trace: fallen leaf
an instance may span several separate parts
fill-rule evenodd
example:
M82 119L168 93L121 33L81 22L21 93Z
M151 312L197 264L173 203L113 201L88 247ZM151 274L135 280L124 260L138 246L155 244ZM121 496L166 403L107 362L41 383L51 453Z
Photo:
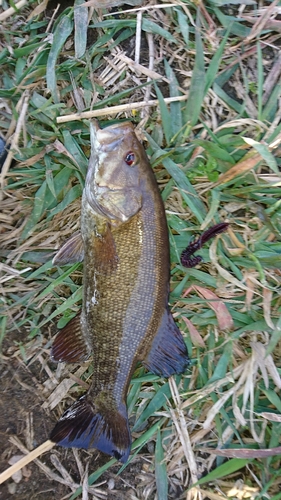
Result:
M233 329L233 321L231 316L225 304L220 300L216 294L211 291L197 285L193 287L197 292L200 296L207 300L209 306L212 308L216 315L218 321L219 329L223 330Z
M191 339L193 345L197 347L206 347L206 345L203 339L200 334L196 328L189 319L184 316L182 316L182 318L188 328Z

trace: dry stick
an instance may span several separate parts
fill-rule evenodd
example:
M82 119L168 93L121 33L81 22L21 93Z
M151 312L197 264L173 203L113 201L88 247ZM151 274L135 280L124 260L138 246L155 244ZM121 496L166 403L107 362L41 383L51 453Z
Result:
M23 7L27 4L27 0L20 0L19 2L15 4L15 8L13 7L11 7L6 10L0 14L0 21L4 21L5 20L12 15L19 9Z
M138 64L140 63L140 55L141 43L142 23L142 11L139 11L137 14L136 36L135 49L135 63Z
M47 440L41 445L29 453L28 454L13 465L0 474L0 484L1 484L8 479L14 474L43 453L50 450L51 449L55 446L55 443L49 440Z
M78 120L94 118L95 117L111 115L126 111L131 111L129 110L141 108L148 106L157 106L159 102L158 100L151 100L147 102L137 102L121 105L114 106L97 110L88 111L79 113L72 114L65 116L61 116L57 118L57 123L63 123ZM168 104L172 102L181 101L185 101L187 98L187 94L182 96L175 97L169 98L165 98L164 101Z
M171 7L176 7L180 4L177 2L175 3L170 3L154 5L147 5L143 7L132 8L130 9L122 10L122 15L126 13L135 13L139 11L147 11L151 9L163 9ZM120 15L120 12L116 11L117 12L112 12L105 14L103 14L103 17L113 16L116 15ZM92 2L86 2L81 5L85 6L89 6L92 5Z

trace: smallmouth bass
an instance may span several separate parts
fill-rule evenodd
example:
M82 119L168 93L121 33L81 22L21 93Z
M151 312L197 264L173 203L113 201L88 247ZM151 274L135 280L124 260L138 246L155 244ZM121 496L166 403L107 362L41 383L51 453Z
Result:
M65 243L54 258L54 265L84 261L83 290L83 303L81 316L76 316L58 333L52 348L52 357L55 361L78 362L92 355L94 370L91 386L87 394L82 396L63 414L50 435L52 441L64 447L96 448L124 462L129 458L131 439L126 404L128 387L137 362L141 361L146 368L155 374L165 377L184 372L188 365L189 359L183 338L169 310L168 303L170 271L168 231L164 207L156 181L144 149L136 137L132 123L126 122L101 129L96 121L91 124L91 155L82 198L81 217L81 233L77 233Z

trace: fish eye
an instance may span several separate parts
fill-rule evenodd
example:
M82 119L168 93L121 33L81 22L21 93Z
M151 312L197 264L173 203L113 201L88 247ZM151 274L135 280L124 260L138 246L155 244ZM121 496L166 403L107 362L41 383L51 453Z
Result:
M124 161L125 159L125 163L129 166L133 166L135 163L136 157L134 152L133 151L129 151L125 156Z

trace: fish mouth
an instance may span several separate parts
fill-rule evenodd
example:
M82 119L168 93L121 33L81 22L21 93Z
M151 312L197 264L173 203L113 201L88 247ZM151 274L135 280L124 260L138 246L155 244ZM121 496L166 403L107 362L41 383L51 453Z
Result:
M93 152L100 153L104 152L105 153L114 151L123 141L125 137L128 130L133 128L131 122L124 122L120 124L118 123L112 125L103 129L101 129L97 120L93 120L90 125L91 148Z
M96 199L96 192L93 194L91 185L96 169L100 162L100 159L103 153L105 154L111 152L121 144L124 139L124 134L120 134L114 129L117 128L118 124L112 126L108 128L113 130L113 133L109 132L105 129L101 129L99 125L98 120L94 119L90 124L90 130L91 152L88 169L85 182L85 191L88 202L94 211L101 216L108 216L108 215L99 204ZM101 189L97 185L95 191Z

